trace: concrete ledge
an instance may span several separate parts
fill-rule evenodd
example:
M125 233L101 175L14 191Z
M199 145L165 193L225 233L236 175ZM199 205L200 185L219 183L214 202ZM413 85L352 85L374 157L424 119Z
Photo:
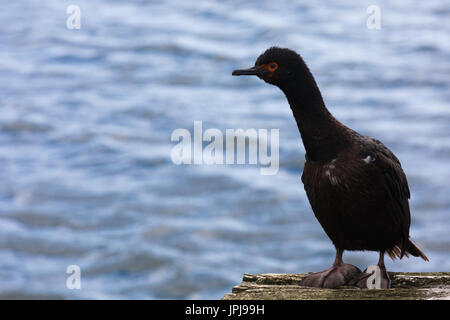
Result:
M361 289L357 287L347 286L340 287L336 289L322 289L306 287L298 285L299 281L305 274L244 274L242 283L232 288L232 293L224 295L223 300L368 300L450 300L450 272L430 272L412 273L388 272L392 283L392 288L387 290L365 289Z

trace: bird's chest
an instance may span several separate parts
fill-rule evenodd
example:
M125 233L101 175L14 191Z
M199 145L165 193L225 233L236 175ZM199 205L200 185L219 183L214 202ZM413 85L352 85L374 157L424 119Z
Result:
M306 192L313 209L329 209L333 208L336 209L340 206L345 205L348 200L350 195L355 193L358 186L358 178L361 175L359 165L354 163L351 159L334 159L326 163L321 163L310 161L306 161L302 178Z
M326 163L321 163L307 160L305 163L302 179L308 198L315 213L322 211L344 212L348 212L361 203L367 200L367 196L373 185L372 172L373 161L369 161L358 156L354 156L350 154L341 156Z

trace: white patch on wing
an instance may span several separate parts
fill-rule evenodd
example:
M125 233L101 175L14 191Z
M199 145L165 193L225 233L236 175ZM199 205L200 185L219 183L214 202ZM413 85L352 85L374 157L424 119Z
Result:
M364 162L368 164L368 163L376 161L375 160L375 158L374 158L369 155L365 158L361 160L365 161Z

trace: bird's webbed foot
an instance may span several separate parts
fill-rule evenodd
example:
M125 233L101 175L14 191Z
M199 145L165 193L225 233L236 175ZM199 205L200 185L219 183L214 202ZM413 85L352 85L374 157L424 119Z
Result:
M342 263L340 264L336 264L329 268L323 271L318 272L307 275L302 278L299 284L303 286L322 288L335 288L347 284L355 279L359 279L362 273L360 269L353 265L349 264Z

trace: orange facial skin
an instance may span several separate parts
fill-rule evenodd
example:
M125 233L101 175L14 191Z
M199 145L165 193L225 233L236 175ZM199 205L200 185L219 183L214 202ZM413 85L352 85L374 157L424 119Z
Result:
M270 62L272 63L264 64L257 67L259 68L263 68L271 72L267 75L269 78L273 76L273 74L278 68L278 64L275 62Z

